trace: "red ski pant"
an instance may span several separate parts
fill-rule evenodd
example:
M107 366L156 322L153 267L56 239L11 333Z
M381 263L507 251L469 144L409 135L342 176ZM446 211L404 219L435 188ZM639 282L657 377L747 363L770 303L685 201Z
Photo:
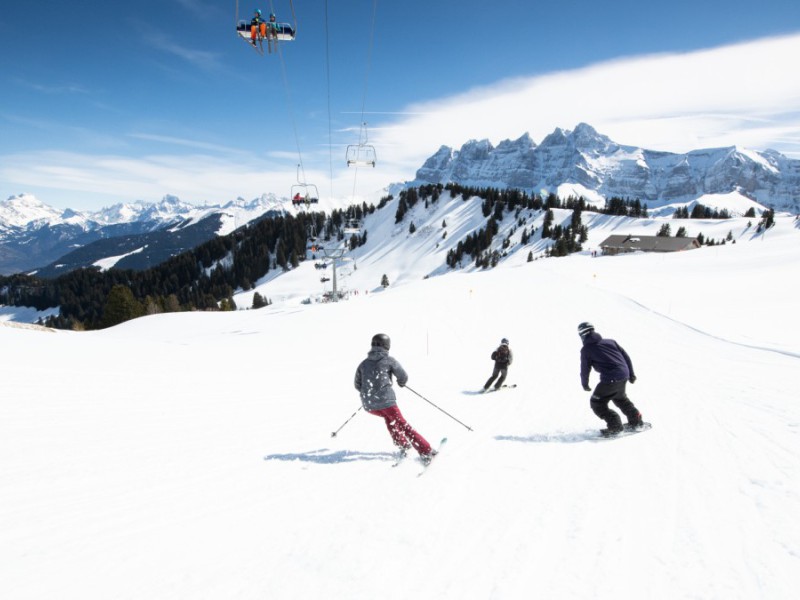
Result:
M402 448L409 448L411 445L421 455L428 455L431 451L431 446L424 438L407 423L397 406L393 406L388 408L379 410L369 411L369 413L384 419L391 436L395 445Z

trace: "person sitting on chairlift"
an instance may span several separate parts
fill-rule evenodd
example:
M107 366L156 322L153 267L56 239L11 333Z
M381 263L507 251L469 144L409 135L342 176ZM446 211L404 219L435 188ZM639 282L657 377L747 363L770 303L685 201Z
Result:
M251 42L255 47L258 34L262 38L266 37L267 29L267 25L262 16L261 9L255 9L253 17L251 21Z

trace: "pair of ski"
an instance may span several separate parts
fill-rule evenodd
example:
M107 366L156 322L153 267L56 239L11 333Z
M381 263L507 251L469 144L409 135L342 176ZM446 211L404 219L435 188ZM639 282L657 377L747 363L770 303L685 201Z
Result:
M431 458L426 462L424 462L420 459L422 463L422 470L416 475L419 477L423 475L429 469L440 453L443 447L447 443L447 438L442 438L437 447L433 451ZM403 453L392 465L392 467L397 467L404 463L409 454Z

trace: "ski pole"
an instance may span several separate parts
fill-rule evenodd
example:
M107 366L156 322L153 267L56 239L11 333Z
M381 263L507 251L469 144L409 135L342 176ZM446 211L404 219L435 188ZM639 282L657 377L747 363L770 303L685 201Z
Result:
M439 410L455 421L463 426L470 431L473 431L473 429L450 414L417 392L413 389L406 385L403 388L407 389Z
M356 415L363 407L364 406L360 406L337 430L331 433L331 437L336 437L339 431L345 427Z

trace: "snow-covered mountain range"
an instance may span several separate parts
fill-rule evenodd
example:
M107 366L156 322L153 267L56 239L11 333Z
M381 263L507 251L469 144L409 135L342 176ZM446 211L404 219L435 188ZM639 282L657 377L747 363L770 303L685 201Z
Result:
M463 185L483 187L518 188L532 193L582 196L601 205L606 198L617 197L639 199L651 208L691 202L705 195L738 193L765 206L800 213L800 160L791 159L773 150L760 152L737 147L696 150L683 154L654 151L616 143L583 122L572 131L557 129L537 145L527 133L516 140L505 140L495 147L487 140L466 142L458 151L444 145L418 169L412 185L455 182Z
M638 199L647 204L652 215L669 215L677 207L699 202L713 205L715 198L723 198L723 206L751 204L800 213L800 160L791 159L771 150L760 152L737 147L697 150L683 154L655 151L618 144L583 122L572 131L557 129L537 145L527 133L516 140L506 140L494 147L488 140L470 141L457 150L444 146L426 160L413 181L393 184L383 190L395 193L404 187L453 182L464 186L514 188L544 195L554 193L561 197L582 196L599 207L610 197ZM149 267L183 250L194 247L216 235L223 235L269 213L280 214L291 210L291 200L267 193L249 202L241 198L225 204L199 207L167 195L157 204L141 202L119 204L94 212L60 211L24 193L0 203L0 274L39 269L39 275L51 277L70 269L126 256L114 266L139 269ZM346 201L329 200L318 209L344 208ZM106 240L100 248L87 246Z
M162 260L179 251L192 248L216 235L224 235L255 219L270 213L280 214L285 210L285 202L270 193L249 201L240 198L222 205L197 206L184 202L173 196L166 196L158 203L139 202L114 205L95 212L80 212L69 209L59 210L47 205L31 195L21 194L0 202L0 275L43 267L79 249L102 240L125 238L116 254L126 253L138 248L136 236L144 236L153 256L152 261ZM57 274L52 268L49 276Z

